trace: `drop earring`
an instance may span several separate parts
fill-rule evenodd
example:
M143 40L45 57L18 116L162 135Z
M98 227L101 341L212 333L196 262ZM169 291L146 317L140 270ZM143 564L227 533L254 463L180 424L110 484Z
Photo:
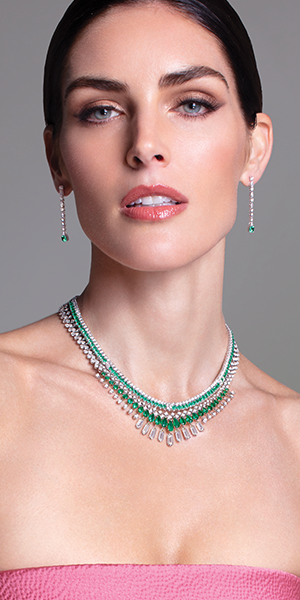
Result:
M254 177L252 176L250 177L249 192L249 215L248 232L250 233L254 233L255 229L254 222Z
M69 237L66 230L66 218L65 207L64 186L60 184L59 189L60 206L61 218L61 239L64 243L65 242L69 241Z

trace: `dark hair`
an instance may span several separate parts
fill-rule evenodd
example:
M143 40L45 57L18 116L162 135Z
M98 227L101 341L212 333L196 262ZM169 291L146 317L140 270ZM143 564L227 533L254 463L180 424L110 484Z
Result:
M234 74L241 106L245 120L249 128L253 128L256 123L256 114L262 111L262 92L261 85L251 41L245 28L236 12L226 0L157 0L176 9L201 25L214 35L220 41ZM78 35L95 17L104 13L115 6L125 5L148 4L155 0L74 0L65 13L58 25L51 40L46 59L44 78L44 110L46 125L53 125L54 135L60 132L62 118L62 103L61 90L62 78L70 50Z

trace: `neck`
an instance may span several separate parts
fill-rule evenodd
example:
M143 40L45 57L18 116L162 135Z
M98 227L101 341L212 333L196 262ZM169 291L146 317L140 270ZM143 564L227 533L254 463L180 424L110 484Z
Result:
M218 373L225 355L228 339L222 312L222 299L224 252L225 244L223 241L205 256L189 265L169 272L146 272L134 271L109 259L97 250L93 249L90 281L79 302L83 317L94 336L107 354L126 376L147 393L167 401L181 401L208 386Z

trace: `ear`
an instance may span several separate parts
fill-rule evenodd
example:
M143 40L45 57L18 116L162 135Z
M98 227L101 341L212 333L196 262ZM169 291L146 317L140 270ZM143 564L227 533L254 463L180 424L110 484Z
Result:
M63 184L65 196L69 195L72 190L72 186L69 180L67 172L62 159L59 147L59 143L58 139L53 136L53 126L49 126L51 125L45 127L44 134L44 139L46 154L47 159L56 190L59 192L59 186Z
M263 174L271 155L273 143L273 129L272 122L269 116L263 113L257 113L257 122L255 127L250 136L250 146L249 155L240 180L245 186L249 186L250 177L254 176L254 183L257 183Z

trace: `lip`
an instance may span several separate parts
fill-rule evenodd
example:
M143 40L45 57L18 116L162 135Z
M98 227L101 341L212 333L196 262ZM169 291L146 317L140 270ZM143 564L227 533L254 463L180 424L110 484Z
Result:
M126 207L140 198L149 196L158 195L165 196L169 197L180 204L187 204L188 200L185 196L175 189L165 185L159 184L149 186L141 185L134 188L128 192L121 202L121 209Z
M121 205L121 211L123 215L132 219L144 221L149 221L164 220L170 218L179 214L185 210L188 204L188 199L182 194L173 188L160 184L149 186L141 185L130 190L122 200ZM168 205L162 205L144 206L140 205L132 206L128 206L140 198L150 196L157 195L166 196L175 201L178 204Z

